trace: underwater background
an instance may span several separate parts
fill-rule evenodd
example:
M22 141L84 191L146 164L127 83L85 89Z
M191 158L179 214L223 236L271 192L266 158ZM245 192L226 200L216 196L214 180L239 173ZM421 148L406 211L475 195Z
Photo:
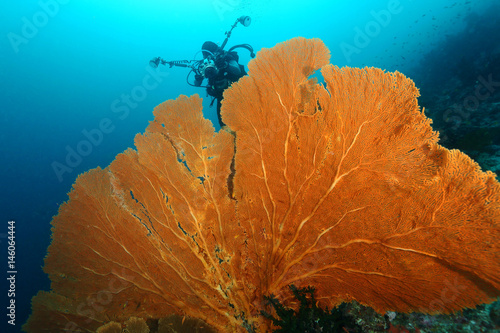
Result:
M466 1L430 0L299 1L269 0L194 0L172 1L148 0L104 1L51 0L4 2L0 14L0 214L0 247L2 274L0 332L18 332L31 311L30 300L39 289L50 290L49 279L42 270L43 260L50 241L50 222L79 174L97 166L106 167L118 153L132 146L135 134L143 131L153 118L153 108L165 100L197 93L204 98L204 114L218 128L216 108L211 106L204 89L186 84L187 68L163 66L156 72L148 64L151 58L159 56L168 61L195 59L204 41L224 42L225 34L240 16L247 15L253 19L249 27L238 25L233 31L226 48L243 43L251 44L256 52L296 36L321 38L331 51L331 63L340 66L362 67L369 66L400 72L413 79L421 92L419 103L434 122L433 127L441 133L441 143L448 148L459 148L478 161L484 170L500 171L500 9L497 0ZM9 297L8 221L15 221L15 296ZM15 299L15 326L8 325L7 308L11 298ZM237 49L241 64L246 66L251 57L246 49ZM490 321L495 322L495 313L491 311Z

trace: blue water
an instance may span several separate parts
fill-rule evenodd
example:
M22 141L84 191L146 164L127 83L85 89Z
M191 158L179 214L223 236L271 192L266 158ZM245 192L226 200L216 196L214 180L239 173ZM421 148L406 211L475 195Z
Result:
M446 36L460 31L465 28L464 17L471 12L481 13L496 1L399 0L329 1L239 0L181 1L139 0L115 1L27 0L4 3L0 12L0 172L1 176L0 225L0 266L7 277L7 221L15 220L16 242L15 265L16 275L15 298L16 309L15 326L7 325L8 287L3 277L0 294L2 312L0 332L17 332L30 314L30 298L40 289L49 290L49 281L41 268L50 240L50 220L66 197L77 175L91 168L107 166L119 152L133 145L134 135L142 131L153 118L152 111L155 105L182 94L207 96L203 89L192 87L185 82L189 69L164 67L156 75L147 64L152 57L160 56L167 60L192 59L206 40L222 43L225 33L240 15L250 15L253 21L249 27L236 26L227 46L250 43L256 51L297 36L321 38L332 51L331 63L341 66L371 66L400 71L412 78L422 55L438 47ZM210 108L208 97L204 102L204 112L218 130L215 107ZM239 50L240 62L246 65L250 58L247 50Z

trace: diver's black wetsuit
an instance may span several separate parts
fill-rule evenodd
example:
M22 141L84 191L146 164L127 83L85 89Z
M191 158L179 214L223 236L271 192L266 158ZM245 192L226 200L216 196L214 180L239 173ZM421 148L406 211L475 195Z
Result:
M224 52L223 54L218 56L215 62L217 69L217 74L214 76L208 79L207 93L217 100L217 114L219 123L222 128L225 125L222 121L220 112L223 95L224 90L228 88L232 83L237 81L246 74L244 67L238 63L239 58L236 52ZM204 77L196 75L195 80L195 85L200 86Z

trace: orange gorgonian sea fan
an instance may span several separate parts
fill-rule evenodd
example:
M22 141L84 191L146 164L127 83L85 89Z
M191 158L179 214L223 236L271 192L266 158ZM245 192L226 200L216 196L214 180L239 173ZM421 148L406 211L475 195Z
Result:
M53 237L44 266L52 282L52 291L39 293L33 300L33 313L25 327L29 332L91 330L110 321L122 323L130 317L161 318L173 313L202 319L220 331L268 331L271 325L258 313L265 308L263 296L273 294L284 303L291 301L287 285L315 286L319 305L331 307L354 299L382 313L386 311L445 313L491 301L500 295L500 186L493 173L481 171L478 165L462 152L438 146L438 136L417 104L418 91L413 82L400 73L389 73L373 68L338 68L329 64L329 51L320 40L296 38L260 52L249 65L249 74L225 92L222 115L230 130L215 133L210 121L203 118L201 98L195 96L166 101L154 110L155 120L135 140L136 150L128 149L104 169L97 168L79 176L67 201L53 220ZM310 76L320 68L325 84L319 84Z

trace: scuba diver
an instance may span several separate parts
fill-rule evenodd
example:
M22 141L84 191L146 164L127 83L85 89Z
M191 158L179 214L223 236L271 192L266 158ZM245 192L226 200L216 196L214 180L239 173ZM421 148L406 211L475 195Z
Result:
M213 97L212 104L216 99L217 103L217 114L220 126L223 127L224 125L221 119L220 110L224 90L228 88L232 83L237 81L246 74L244 67L238 63L239 58L237 53L233 51L226 52L222 50L214 42L208 41L202 45L202 50L204 61L204 65L201 69L204 73L195 74L195 78L194 85L199 87L205 78L208 79L207 90L207 94ZM210 62L215 58L212 65Z
M224 50L233 29L240 23L247 27L251 24L251 20L249 16L242 16L236 20L228 32L226 32L226 37L220 48L216 43L209 41L203 43L201 51L203 55L203 60L197 60L166 61L159 57L154 58L150 61L150 65L155 68L160 64L166 65L167 64L171 67L175 66L192 68L188 74L186 79L188 84L192 86L206 88L207 94L212 97L211 107L217 100L217 117L221 128L226 125L222 121L220 112L223 93L232 83L237 81L246 74L244 66L238 63L239 59L238 53L233 50L240 48L245 48L250 52L250 56L254 59L255 55L252 47L248 44L240 44L232 47L226 51ZM190 83L190 74L194 72L194 82ZM201 86L205 79L209 80L206 86Z

